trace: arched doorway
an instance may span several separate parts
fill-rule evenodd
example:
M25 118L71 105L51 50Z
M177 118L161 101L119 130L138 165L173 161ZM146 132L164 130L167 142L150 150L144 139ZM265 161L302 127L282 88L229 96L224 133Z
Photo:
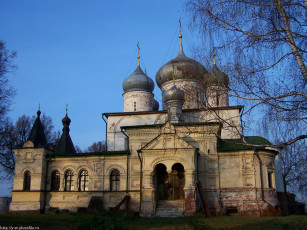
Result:
M157 200L167 200L167 183L166 185L168 174L166 170L166 166L163 164L157 164L155 168L155 183Z
M170 199L173 200L177 200L184 199L184 190L183 190L185 183L184 169L183 165L179 163L175 163L172 167L172 170L170 174L169 175L168 180L170 184L171 188L171 195Z
M172 170L170 174L167 173L167 169L165 165L164 164L160 164L156 165L155 170L155 180L156 196L157 200L177 200L184 199L184 190L183 190L185 183L184 169L183 165L179 163L176 163L172 166Z

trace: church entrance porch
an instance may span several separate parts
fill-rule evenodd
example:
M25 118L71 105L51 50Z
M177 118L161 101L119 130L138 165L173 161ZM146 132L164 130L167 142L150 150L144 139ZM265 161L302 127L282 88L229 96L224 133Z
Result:
M168 173L165 165L160 163L161 164L156 165L155 170L155 174L154 179L155 177L156 201L163 200L183 200L184 198L184 191L183 189L185 185L185 182L184 169L183 165L179 163L175 163L172 167L170 172Z
M156 209L156 216L165 217L177 217L183 215L184 205L184 192L185 180L184 169L183 165L179 163L175 163L167 173L167 167L163 163L159 163L161 164L156 165L154 172L154 185L155 189Z

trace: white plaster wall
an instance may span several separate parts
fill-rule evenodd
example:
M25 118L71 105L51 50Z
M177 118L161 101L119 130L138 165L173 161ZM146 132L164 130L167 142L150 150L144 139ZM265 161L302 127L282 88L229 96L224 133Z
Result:
M229 106L229 97L227 88L219 86L211 86L206 89L206 106L209 107L222 107Z
M123 94L124 102L124 112L143 111L153 111L154 105L154 94L144 91L135 91L131 92L128 92Z
M126 126L148 125L151 125L156 123L157 118L161 117L159 113L158 113L153 114L134 115L112 116L108 117L108 151L117 151L126 150L126 137L121 131L121 127ZM165 119L161 119L161 123L165 121ZM165 114L166 118L167 114Z
M203 108L204 102L204 91L203 87L198 81L194 80L184 79L185 80L180 79L175 81L176 87L184 91L184 100L183 109L190 109ZM174 82L170 81L163 84L161 89L162 93L162 97L163 109L166 110L167 108L164 102L164 98L165 92L166 91L172 87L173 83Z
M108 140L108 151L117 151L126 150L126 137L121 131L121 127L126 126L148 125L159 124L164 124L167 119L167 113L156 112L158 113L141 114L125 115L126 114L121 115L111 116L108 117L108 130L107 134ZM231 139L240 138L240 134L241 130L240 125L240 116L238 108L229 109L213 110L191 111L187 111L189 110L183 112L185 122L224 122L222 129L221 138L226 139Z

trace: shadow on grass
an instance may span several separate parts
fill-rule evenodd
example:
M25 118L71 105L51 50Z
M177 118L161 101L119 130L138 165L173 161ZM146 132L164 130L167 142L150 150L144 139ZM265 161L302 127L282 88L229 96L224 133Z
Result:
M301 216L271 217L245 217L233 216L215 217L207 219L203 216L186 217L178 218L144 218L138 217L135 213L125 212L110 215L105 213L97 214L88 214L72 213L48 215L38 214L12 214L0 215L0 227L18 226L17 227L25 226L39 227L40 230L44 229L51 230L64 230L68 229L75 230L94 230L98 229L115 230L113 229L122 230L141 230L145 229L152 230L156 229L161 230L180 230L184 229L199 230L214 230L219 229L224 230L237 229L258 230L262 229L267 230L275 229L282 230L305 230L307 225L307 216Z

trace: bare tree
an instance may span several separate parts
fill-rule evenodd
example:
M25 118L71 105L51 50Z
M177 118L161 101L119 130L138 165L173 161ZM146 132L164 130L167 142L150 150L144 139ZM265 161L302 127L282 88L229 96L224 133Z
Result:
M7 118L3 123L3 128L0 137L1 144L0 151L0 173L1 175L0 180L11 179L14 171L15 165L15 161L13 149L20 147L25 143L28 137L31 130L33 124L36 118L35 116L30 117L30 116L23 115L19 117L15 124ZM59 140L60 136L60 131L55 132L52 120L50 117L43 114L41 118L42 125L45 133L47 142L56 144L55 143Z
M76 145L75 147L76 153L83 153L83 150L79 147L81 146Z
M197 56L207 67L212 62L208 59L213 53L217 53L218 63L225 63L224 72L228 73L230 78L229 90L231 96L236 97L238 101L248 105L243 115L258 115L263 114L266 118L276 122L283 127L282 123L292 123L301 127L306 127L307 96L306 92L307 74L306 68L307 48L307 2L302 0L260 0L256 1L248 0L188 0L187 5L187 11L191 16L191 25L199 31L203 42L201 46L196 49ZM302 131L293 136L288 136L289 139L274 144L278 147L283 148L300 140L306 138L305 129L298 129Z
M7 50L5 43L2 41L0 41L0 133L2 133L5 128L6 115L10 108L11 101L15 93L14 89L11 87L9 85L7 74L12 71L16 68L12 63L12 61L16 56L16 52L11 51Z
M106 146L105 142L101 141L97 141L99 142L95 142L89 147L88 148L86 151L87 152L101 152L106 151Z

